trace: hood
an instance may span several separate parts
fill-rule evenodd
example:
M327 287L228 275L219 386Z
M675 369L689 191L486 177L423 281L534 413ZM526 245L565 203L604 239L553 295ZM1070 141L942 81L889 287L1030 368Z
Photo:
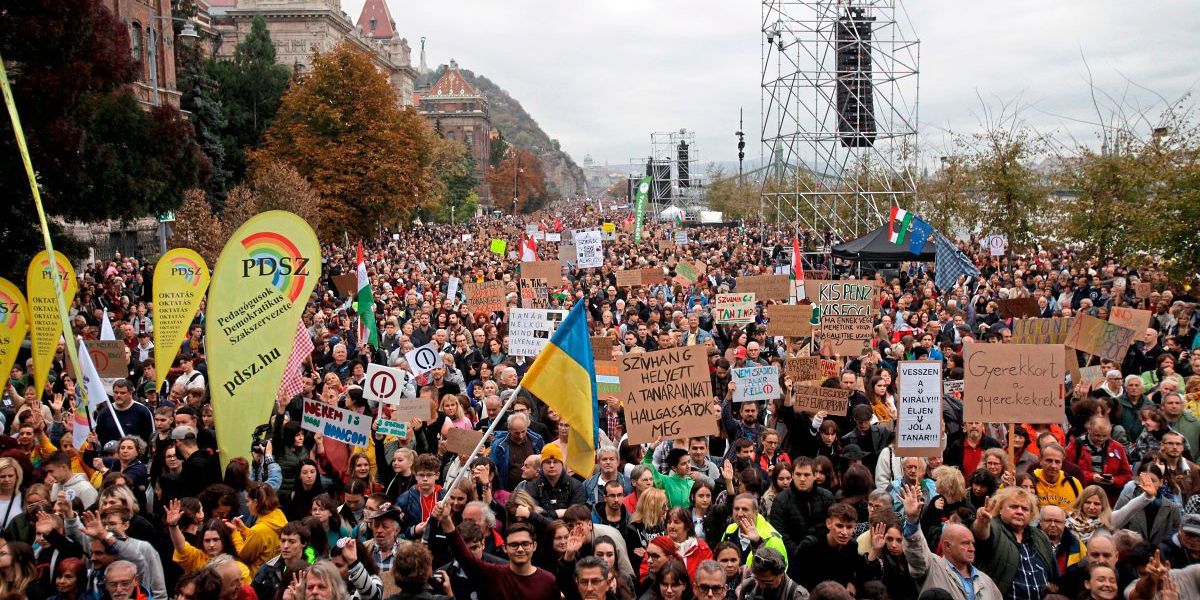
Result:
M271 512L261 517L256 521L255 526L261 524L270 529L277 535L287 523L286 517L281 509L276 509Z

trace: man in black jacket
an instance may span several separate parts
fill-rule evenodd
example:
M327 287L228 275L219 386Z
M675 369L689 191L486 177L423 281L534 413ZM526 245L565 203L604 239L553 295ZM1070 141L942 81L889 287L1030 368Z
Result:
M584 504L582 485L574 478L565 473L564 456L557 443L549 443L544 446L541 454L542 472L539 476L527 484L526 488L548 519L560 519L568 506L575 504Z
M815 485L813 462L811 458L801 456L793 459L793 480L791 486L779 493L772 506L769 521L782 536L789 556L793 556L808 546L816 543L819 537L825 534L825 522L829 508L834 502L834 497L829 491Z

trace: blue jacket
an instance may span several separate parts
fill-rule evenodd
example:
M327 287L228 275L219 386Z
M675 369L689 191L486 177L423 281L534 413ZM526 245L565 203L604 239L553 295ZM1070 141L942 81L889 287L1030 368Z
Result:
M422 511L419 491L415 486L404 491L397 500L395 506L402 512L403 520L401 524L401 536L415 541L418 537L413 530L421 521ZM446 490L440 490L434 493L439 500L443 498Z
M600 473L598 470L590 478L583 482L583 488L584 502L590 505L599 502L603 502L603 498L597 498L597 493L602 491L598 489ZM626 496L633 491L630 480L623 473L617 472L617 479L623 486Z
M509 469L509 454L508 433L504 431L495 433L495 440L491 447L491 458L496 467L496 472L502 489L509 489L507 478ZM545 443L541 436L531 431L527 431L534 453L541 453Z

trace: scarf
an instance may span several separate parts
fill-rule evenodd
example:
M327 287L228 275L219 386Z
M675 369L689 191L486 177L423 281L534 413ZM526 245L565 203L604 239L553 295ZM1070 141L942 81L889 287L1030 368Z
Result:
M1090 518L1086 517L1081 514L1072 514L1067 517L1066 527L1073 532L1082 543L1086 544L1089 539L1101 529L1109 529L1097 518Z

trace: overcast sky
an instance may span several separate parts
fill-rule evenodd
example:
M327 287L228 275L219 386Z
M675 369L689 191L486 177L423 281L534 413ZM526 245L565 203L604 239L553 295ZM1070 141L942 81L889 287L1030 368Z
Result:
M453 60L503 86L577 162L589 153L597 162L621 163L649 154L650 132L687 128L696 132L701 161L735 161L738 109L745 108L748 160L760 155L760 3L749 0L442 0L438 2L388 2L400 34L409 40L417 66L420 37L425 36L430 67ZM1094 121L1084 56L1099 88L1141 104L1156 102L1155 95L1128 85L1127 80L1172 99L1196 87L1200 77L1200 13L1195 2L1180 0L1141 2L1090 0L971 2L944 0L911 0L904 5L920 45L920 143L931 156L950 141L946 131L968 132L979 128L980 99L995 103L1021 97L1024 118L1041 131L1069 128L1083 139L1092 137L1090 129L1071 120ZM364 0L343 0L343 10L356 21Z

